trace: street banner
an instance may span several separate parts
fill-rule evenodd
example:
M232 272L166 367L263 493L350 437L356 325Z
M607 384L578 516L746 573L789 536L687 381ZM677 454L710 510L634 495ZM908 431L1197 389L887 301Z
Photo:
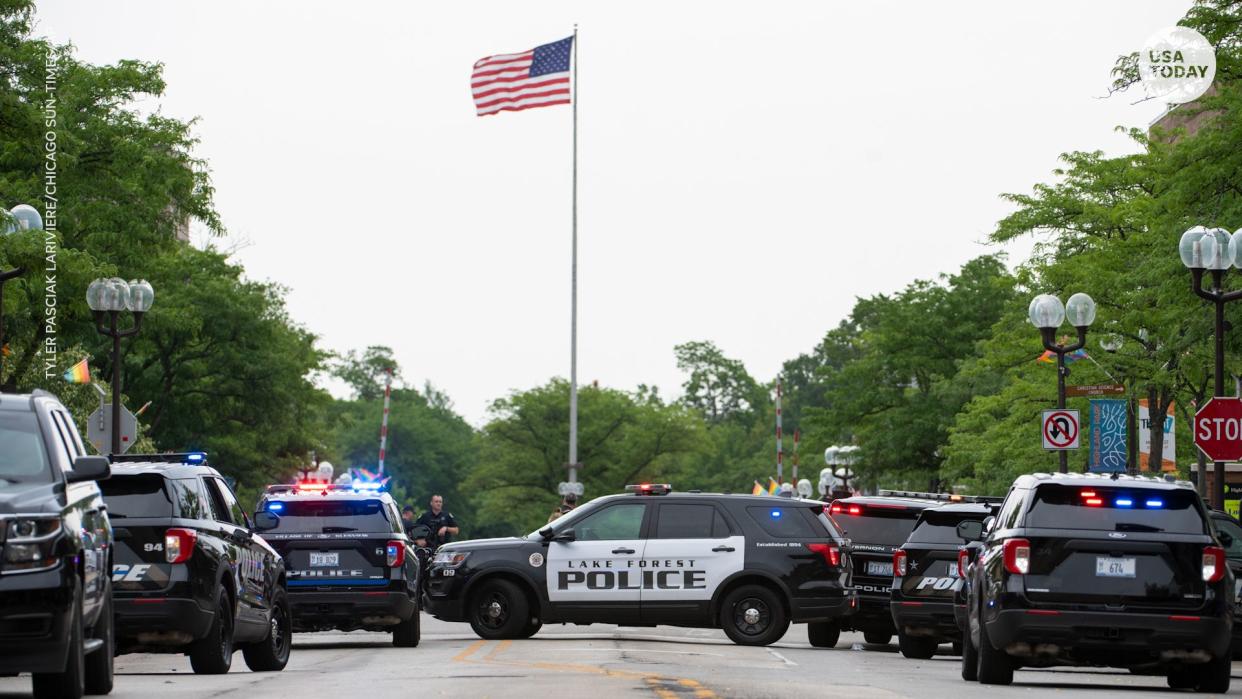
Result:
M1139 465L1140 471L1150 471L1149 456L1151 441L1151 419L1149 413L1148 401L1144 399L1139 399ZM1161 471L1176 471L1175 426L1174 410L1175 405L1170 403L1163 427L1164 438L1162 453Z
M1090 452L1089 471L1094 472L1125 472L1127 468L1127 409L1125 400L1109 399L1091 399L1090 404Z

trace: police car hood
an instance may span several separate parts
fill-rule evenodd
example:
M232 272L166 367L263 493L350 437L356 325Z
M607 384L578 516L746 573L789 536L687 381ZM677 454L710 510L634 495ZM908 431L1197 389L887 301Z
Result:
M443 545L437 550L441 551L468 551L495 548L500 548L518 545L531 542L526 539L515 537L504 537L500 538L480 539L461 542L454 542Z
M0 479L0 515L24 513L59 512L61 507L61 498L55 496L54 484L48 483L26 483L20 482L14 483Z

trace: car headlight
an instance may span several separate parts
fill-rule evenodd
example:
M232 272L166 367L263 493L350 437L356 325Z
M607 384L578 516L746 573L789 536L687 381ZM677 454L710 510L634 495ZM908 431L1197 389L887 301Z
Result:
M437 552L432 565L454 568L458 567L465 561L470 552L446 551Z
M3 554L0 558L0 572L16 572L49 568L57 564L56 547L62 529L58 518L38 519L23 518L9 521L5 527Z

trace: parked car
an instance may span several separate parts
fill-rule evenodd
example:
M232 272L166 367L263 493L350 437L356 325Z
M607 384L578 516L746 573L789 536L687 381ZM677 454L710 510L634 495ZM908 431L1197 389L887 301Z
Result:
M0 629L0 674L32 673L35 697L80 697L84 694L109 694L113 686L113 618L108 570L112 531L97 482L110 476L108 458L88 455L69 411L51 393L36 391L31 395L0 394Z
M1077 474L1037 474L1018 477L996 516L988 519L982 553L969 572L971 580L967 597L968 630L962 656L962 677L988 684L1010 684L1015 668L1078 665L1126 667L1145 673L1163 673L1172 688L1221 693L1229 690L1235 582L1203 504L1190 484L1140 476Z

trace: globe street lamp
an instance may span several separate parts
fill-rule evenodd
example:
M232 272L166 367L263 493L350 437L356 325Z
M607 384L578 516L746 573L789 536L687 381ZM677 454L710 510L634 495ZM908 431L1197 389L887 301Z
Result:
M91 281L87 291L87 302L94 315L97 332L112 339L112 417L110 450L112 455L120 454L121 428L121 339L139 333L143 316L151 307L154 297L153 287L146 280L133 280L128 283L119 278L101 279ZM125 310L131 311L134 317L134 327L121 331L118 326L119 314Z
M1219 228L1208 229L1202 226L1194 226L1184 233L1179 242L1179 254L1184 265L1191 270L1192 278L1192 288L1196 295L1213 303L1215 307L1215 342L1214 397L1223 397L1225 393L1224 372L1224 346L1225 328L1224 307L1226 303L1242 298L1242 291L1227 292L1223 290L1224 273L1242 259L1242 242L1239 238L1242 229L1231 236L1226 230ZM1216 461L1214 465L1214 481L1211 496L1212 507L1223 510L1225 467L1224 461ZM1211 271L1212 287L1210 291L1204 289L1204 271Z
M29 205L20 204L9 210L7 218L0 227L0 233L12 233L21 230L43 230L42 218L37 209ZM3 326L3 289L4 283L23 274L25 270L21 267L16 267L10 270L0 272L0 384L3 380L4 335Z
M1057 297L1049 294L1038 295L1031 302L1028 308L1029 321L1040 330L1044 348L1057 355L1058 381L1058 391L1057 408L1064 410L1066 399L1065 379L1070 373L1065 364L1065 355L1083 348L1086 343L1087 328L1094 322L1096 311L1095 303L1086 293L1076 293L1070 297L1067 304L1063 305ZM1061 344L1056 341L1055 333L1068 316L1071 325L1077 330L1077 340L1071 344ZM1062 449L1059 453L1059 469L1062 474L1068 472L1068 453Z

